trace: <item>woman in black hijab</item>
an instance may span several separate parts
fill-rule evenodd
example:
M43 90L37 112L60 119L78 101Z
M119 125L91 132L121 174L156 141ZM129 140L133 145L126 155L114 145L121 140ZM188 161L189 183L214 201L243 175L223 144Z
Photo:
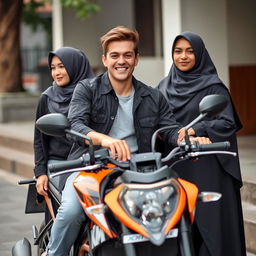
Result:
M49 113L61 113L67 116L72 95L77 83L81 80L94 77L88 60L84 53L77 49L70 47L64 47L54 51L50 52L48 58L48 63L53 80L52 86L42 93L37 107L36 120L42 116ZM62 191L62 199L60 207L58 209L58 213L52 227L49 246L49 255L64 255L66 251L66 246L69 247L74 241L79 230L80 226L79 220L82 222L85 216L81 214L82 208L76 195L70 179L75 177L71 175L68 183L65 184L65 190ZM56 137L44 135L35 127L34 145L35 159L35 167L34 171L37 178L36 188L38 193L42 195L47 195L48 182L47 171L47 164L51 163L54 161L66 160L72 145L72 140L69 141L66 137ZM67 229L70 225L73 227L69 229L69 234L67 234ZM61 251L55 252L56 248L61 248ZM79 215L79 219L73 216ZM72 207L67 209L67 205Z
M219 78L215 67L201 38L196 34L189 32L184 32L177 36L174 41L172 49L173 64L167 77L162 80L158 86L159 90L163 93L169 102L177 121L185 126L196 117L199 115L199 103L204 96L212 94L218 94L225 95L229 101L229 103L225 110L214 119L208 119L206 118L189 129L189 135L204 136L209 137L212 142L226 141L230 141L231 145L231 151L238 151L237 144L236 133L242 126L227 88ZM205 256L224 256L228 255L237 256L246 256L242 210L240 194L240 189L242 184L239 159L228 156L220 155L204 156L196 162L184 162L176 165L175 169L180 176L194 183L198 186L200 191L214 191L222 194L222 198L218 202L204 203L198 202L193 233L195 243L196 255Z
M90 78L94 76L87 58L84 53L77 49L70 47L64 47L49 53L48 60L48 64L54 81L50 87L45 91L42 94L39 99L36 114L36 120L42 116L49 113L61 113L67 116L70 102L76 84L81 80L86 78ZM46 194L48 184L47 169L47 164L49 160L65 160L67 157L71 147L71 142L65 137L55 137L44 135L35 127L34 142L35 165L34 172L37 179L37 190L39 194L44 195Z

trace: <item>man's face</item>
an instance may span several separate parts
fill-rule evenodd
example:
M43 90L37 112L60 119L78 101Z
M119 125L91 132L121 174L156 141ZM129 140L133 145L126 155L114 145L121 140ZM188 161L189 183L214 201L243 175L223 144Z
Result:
M104 65L107 69L108 70L109 78L111 82L115 81L116 82L124 82L129 81L132 77L133 72L135 67L138 63L139 55L135 55L134 48L134 43L131 41L114 41L109 43L108 48L106 55L102 55L102 61Z

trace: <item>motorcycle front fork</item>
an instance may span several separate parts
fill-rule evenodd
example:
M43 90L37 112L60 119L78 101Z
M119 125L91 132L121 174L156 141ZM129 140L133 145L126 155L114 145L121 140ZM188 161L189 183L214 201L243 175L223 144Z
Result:
M180 235L179 241L181 256L195 256L194 246L193 244L191 232L192 232L192 228L190 224L189 223L188 216L184 214L181 219L179 225L179 237Z

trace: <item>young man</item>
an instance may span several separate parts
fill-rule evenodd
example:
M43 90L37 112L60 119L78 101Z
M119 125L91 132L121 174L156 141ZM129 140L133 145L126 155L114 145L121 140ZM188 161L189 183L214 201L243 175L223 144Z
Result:
M134 78L132 74L139 60L138 46L139 38L138 33L125 27L120 26L111 30L100 38L103 50L102 61L107 70L103 75L99 76L92 80L84 80L78 84L70 105L69 118L73 129L89 136L92 140L94 145L109 148L113 158L117 156L118 160L124 161L130 158L130 154L136 152L146 152L151 150L151 137L155 130L164 126L177 124L169 107L163 95L156 90L142 83ZM181 127L164 132L164 137L170 146L177 146L178 132ZM71 159L81 156L86 150L85 146L77 144L73 146L70 157Z
M100 38L103 49L102 61L107 70L104 74L95 78L84 80L78 83L74 92L71 102L68 116L73 129L90 137L95 145L107 148L111 151L111 156L121 161L130 160L131 153L140 152L147 152L151 151L151 137L155 130L164 126L177 124L166 100L160 91L147 86L134 78L132 75L135 67L138 63L139 58L138 49L139 36L137 32L124 27L120 26L111 30ZM75 240L80 228L80 224L84 218L84 213L79 203L72 185L72 181L76 174L72 174L67 180L62 182L65 186L62 196L62 203L57 215L52 229L51 240L49 246L49 255L67 255L70 248ZM171 147L176 146L180 139L178 139L178 132L181 127L178 123L179 127L164 132L163 136L165 140ZM69 159L74 159L80 157L87 149L84 142L81 141L74 144L70 154ZM200 138L200 143L209 143L208 138Z

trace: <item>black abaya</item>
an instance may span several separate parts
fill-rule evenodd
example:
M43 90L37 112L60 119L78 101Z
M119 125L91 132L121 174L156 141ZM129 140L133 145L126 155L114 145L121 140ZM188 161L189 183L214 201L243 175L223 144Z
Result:
M179 163L175 167L176 172L183 178L196 184L200 191L215 191L222 194L222 198L218 202L204 203L198 203L195 218L195 224L198 230L201 235L195 237L196 243L202 239L203 243L199 247L196 255L205 256L244 256L246 255L240 191L242 184L239 161L239 158L223 155L202 156L197 162L188 161ZM168 76L162 81L158 87L166 97L172 107L176 120L185 126L199 115L199 103L204 96L212 94L218 94L225 95L229 101L228 107L214 119L205 119L192 127L196 133L196 136L205 136L210 138L212 142L226 141L230 141L231 145L231 151L238 152L237 148L236 131L241 128L241 124L236 112L228 91L216 74L216 70L200 37L190 32L179 35L174 42L182 36L190 42L194 51L196 59L195 67L190 71L182 72L173 65Z

